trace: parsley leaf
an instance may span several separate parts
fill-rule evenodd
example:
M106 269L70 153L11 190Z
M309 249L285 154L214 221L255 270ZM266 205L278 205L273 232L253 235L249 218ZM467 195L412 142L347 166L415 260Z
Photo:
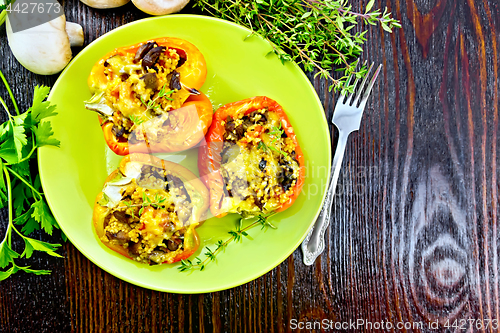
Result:
M13 203L15 211L15 215L18 216L22 214L22 213L25 209L25 205L29 204L28 200L28 196L30 196L29 190L24 184L20 184L18 185L13 187L13 192L12 190L13 198Z
M36 125L43 119L57 114L55 111L56 107L55 105L51 105L50 102L43 100L49 95L50 88L45 86L36 86L34 91L34 95L32 107L28 110L31 114L32 125Z
M45 275L50 274L51 271L49 270L36 270L28 268L31 266L26 266L28 267L17 267L18 269L23 271L27 273L31 273L37 275Z
M25 129L23 125L17 125L17 124L13 126L13 130L12 130L15 147L15 148L19 161L22 157L22 150L23 146L27 144L27 138L25 133Z
M5 268L13 259L19 258L19 254L13 250L8 246L6 238L0 245L0 266L1 268Z
M0 141L5 141L5 138L9 132L8 129L8 124L9 126L10 122L5 122L0 125Z
M60 141L56 139L50 137L54 134L50 122L45 121L40 123L39 122L38 126L33 129L34 132L36 137L36 143L38 147L40 147L48 145L60 147Z
M42 229L51 236L52 234L54 225L57 225L56 222L52 216L48 207L43 200L39 200L32 204L33 210L32 216L35 220L41 224Z
M19 147L19 143L26 142L26 136L23 137L24 131L24 127L22 126L17 126L17 141L14 135L15 129L10 121L7 126L7 131L6 138L0 146L0 158L4 159L7 163L11 164L15 164L20 160L21 154L21 147ZM22 133L19 128L19 127L22 129Z
M67 237L63 231L62 230L61 228L60 232L62 240L65 242L67 241Z
M8 277L16 272L17 272L17 268L15 265L8 270L4 272L5 271L0 271L0 281L7 279Z
M30 258L34 250L45 252L50 255L52 256L59 257L63 257L55 252L60 245L58 244L51 244L30 238L25 238L25 249L23 254L27 257L25 258Z
M30 235L33 231L41 229L40 228L38 222L34 219L33 219L31 215L33 211L33 208L30 208L28 211L21 215L17 217L14 221L16 225L23 225L22 229L20 230L26 235Z
M29 160L26 160L22 162L19 162L10 166L14 171L22 177L28 180L29 182L31 179L31 174L30 169Z
M1 159L0 160L0 208L4 208L3 201L4 203L7 199L6 192L6 188L4 176L3 172L3 163Z

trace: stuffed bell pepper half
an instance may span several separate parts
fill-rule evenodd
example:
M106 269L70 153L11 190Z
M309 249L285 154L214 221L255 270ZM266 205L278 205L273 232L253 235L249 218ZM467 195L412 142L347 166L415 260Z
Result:
M181 165L160 159L154 156L145 154L131 154L123 158L118 168L107 177L102 192L97 195L93 213L93 222L98 237L108 247L116 252L141 263L153 264L172 263L188 258L196 251L200 243L196 229L204 221L209 205L209 194L204 184L192 173Z
M88 79L88 84L92 97L85 103L85 107L98 113L105 140L110 149L118 155L133 153L175 152L191 148L202 140L211 122L213 110L210 100L200 91L206 77L206 62L201 52L192 44L182 39L166 37L125 47L118 48L101 58L93 67Z
M224 105L215 112L212 124L206 135L206 144L200 147L198 160L200 175L210 191L210 208L213 215L221 217L229 213L237 213L245 217L282 211L291 206L298 196L302 188L304 180L304 158L295 133L282 107L275 101L267 97L259 96Z

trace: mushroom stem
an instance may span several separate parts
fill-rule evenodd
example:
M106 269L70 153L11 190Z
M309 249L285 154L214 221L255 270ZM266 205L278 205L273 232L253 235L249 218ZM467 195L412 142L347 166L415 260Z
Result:
M67 32L71 47L79 47L83 46L84 41L83 30L82 26L76 23L70 22L66 22L66 32Z

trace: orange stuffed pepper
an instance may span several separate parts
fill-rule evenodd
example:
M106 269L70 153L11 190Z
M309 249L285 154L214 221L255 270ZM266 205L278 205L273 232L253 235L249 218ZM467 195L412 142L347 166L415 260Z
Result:
M298 196L304 183L304 157L293 129L282 107L275 101L266 97L255 97L228 104L215 111L212 124L206 135L206 145L200 146L198 164L200 175L210 191L210 208L213 215L221 217L229 213L237 213L245 217L282 211L291 206Z
M88 79L88 85L93 96L85 104L86 108L98 112L105 140L110 149L119 155L135 153L175 152L191 148L201 141L211 123L213 111L211 103L207 97L199 91L206 79L206 62L200 51L192 44L182 39L166 37L125 47L118 48L106 55L95 64Z
M196 229L204 221L209 205L208 191L202 182L190 171L178 164L160 159L152 155L142 154L131 154L123 158L118 168L107 177L103 190L96 198L93 214L93 223L98 237L106 246L120 254L139 262L150 264L173 263L189 257L198 249L200 242Z

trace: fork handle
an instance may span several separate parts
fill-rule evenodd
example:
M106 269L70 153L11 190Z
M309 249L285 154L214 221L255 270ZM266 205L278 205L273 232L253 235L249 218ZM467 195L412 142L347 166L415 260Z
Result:
M330 222L331 208L339 175L347 140L349 134L339 131L338 143L335 151L330 178L330 183L323 206L314 226L306 237L301 246L303 253L303 261L305 265L312 265L316 259L323 251L325 247L324 235Z

